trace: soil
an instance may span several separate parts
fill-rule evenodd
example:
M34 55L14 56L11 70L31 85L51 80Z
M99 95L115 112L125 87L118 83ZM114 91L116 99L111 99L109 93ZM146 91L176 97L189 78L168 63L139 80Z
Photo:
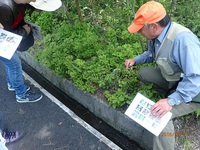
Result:
M198 117L194 114L189 114L189 115L182 117L176 118L172 121L174 121L176 145L175 146L177 150L200 150L200 117Z

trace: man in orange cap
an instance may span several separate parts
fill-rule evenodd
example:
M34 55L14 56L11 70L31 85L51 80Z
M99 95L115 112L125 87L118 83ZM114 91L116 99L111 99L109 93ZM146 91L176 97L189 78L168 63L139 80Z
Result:
M172 118L179 117L188 114L194 111L200 107L200 45L199 39L187 28L181 25L171 21L165 9L161 3L153 1L149 1L141 6L136 13L135 18L132 24L128 28L129 33L135 33L137 32L143 35L148 41L148 49L143 54L139 55L134 58L128 59L124 62L127 69L134 65L147 63L156 62L157 66L156 68L152 67L147 67L141 68L138 72L138 78L143 82L147 84L152 84L155 89L165 94L164 98L159 100L152 106L151 111L152 115L156 117L163 117L167 112L171 111L173 115L172 114ZM153 144L153 150L174 150L175 144L175 140L174 136L161 136L164 134L161 133L158 137L154 137ZM173 122L174 121L170 120L162 132L164 133L169 133L169 135L175 135Z

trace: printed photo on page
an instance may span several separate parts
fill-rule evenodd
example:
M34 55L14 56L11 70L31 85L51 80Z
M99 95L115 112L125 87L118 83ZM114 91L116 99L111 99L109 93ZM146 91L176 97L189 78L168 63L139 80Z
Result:
M126 111L125 114L132 119L138 123L149 131L153 133L154 135L158 136L166 125L170 119L172 115L172 113L170 112L166 113L162 118L155 118L151 115L150 110L151 106L155 103L146 97L139 93L137 93L137 94Z

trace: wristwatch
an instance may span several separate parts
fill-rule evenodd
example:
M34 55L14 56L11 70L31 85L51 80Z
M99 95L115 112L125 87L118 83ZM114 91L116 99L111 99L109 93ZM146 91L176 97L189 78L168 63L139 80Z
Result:
M173 99L169 98L167 98L168 103L170 106L174 106L175 104Z

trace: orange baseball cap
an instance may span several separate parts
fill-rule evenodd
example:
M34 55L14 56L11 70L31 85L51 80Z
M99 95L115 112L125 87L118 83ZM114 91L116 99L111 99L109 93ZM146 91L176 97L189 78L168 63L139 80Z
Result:
M131 33L133 33L137 32L145 25L152 24L150 23L155 23L163 19L166 15L166 11L162 4L158 2L153 1L149 1L142 5L136 13L135 16L135 18L132 24L128 27L128 31Z

